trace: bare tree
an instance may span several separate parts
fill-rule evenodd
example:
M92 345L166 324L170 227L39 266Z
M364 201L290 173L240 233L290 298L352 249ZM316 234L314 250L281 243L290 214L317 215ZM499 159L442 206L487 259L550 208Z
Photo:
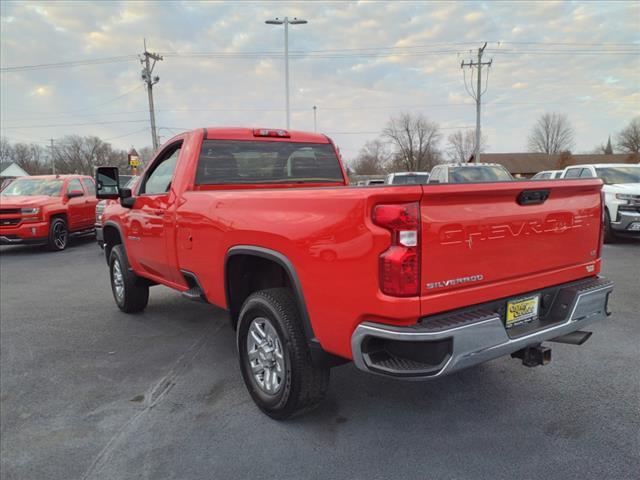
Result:
M114 151L109 143L103 141L97 137L81 137L76 135L72 135L63 138L55 147L54 154L57 171L61 173L78 173L90 175L94 174L95 167L100 166L118 166L123 168L127 168L127 156L125 151Z
M12 148L12 156L11 160L31 175L35 175L45 173L44 156L44 148L37 144L16 143Z
M353 172L357 175L376 175L384 173L389 162L390 158L390 154L384 142L379 139L376 139L371 141L366 142L360 151L352 166Z
M449 135L447 140L448 144L446 150L447 155L450 161L457 162L468 162L470 158L475 152L475 131L471 130L459 130ZM480 150L481 153L485 152L487 145L487 138L485 134L481 135Z
M565 114L551 113L544 113L538 120L534 126L528 138L528 146L530 151L551 154L556 154L565 151L570 151L574 145L575 132L568 119Z
M621 131L616 136L616 148L624 153L640 153L640 116L633 119L628 126Z
M431 122L421 114L403 113L396 117L392 117L381 135L394 147L393 164L394 170L417 171L430 170L433 165L439 162L439 154L437 147L440 137L439 126L435 123Z
M145 146L140 149L137 150L138 152L141 163L142 168L143 167L147 166L152 159L155 152L153 148L149 146Z
M0 164L8 163L13 161L13 148L10 143L6 138L2 137L0 140Z

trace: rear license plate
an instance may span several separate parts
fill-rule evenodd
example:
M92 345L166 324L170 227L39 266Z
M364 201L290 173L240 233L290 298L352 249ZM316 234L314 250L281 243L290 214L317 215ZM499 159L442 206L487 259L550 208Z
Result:
M517 325L530 321L538 317L539 305L539 296L534 296L510 301L507 302L506 320L505 325L507 329Z

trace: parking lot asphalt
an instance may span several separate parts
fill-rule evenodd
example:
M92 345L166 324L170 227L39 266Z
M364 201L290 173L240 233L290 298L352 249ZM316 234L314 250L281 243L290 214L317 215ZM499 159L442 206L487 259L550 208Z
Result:
M640 242L629 241L604 247L604 274L616 282L611 320L593 326L594 336L581 347L552 343L554 360L547 366L530 369L509 358L502 358L433 382L404 382L368 375L348 364L334 369L327 399L317 411L286 422L275 422L258 411L244 388L236 358L234 333L228 324L226 312L208 305L192 303L164 287L152 288L149 308L140 315L126 315L117 309L111 295L106 264L94 241L83 241L58 254L35 247L0 247L0 365L1 479L257 479L520 478L579 478L636 479L640 470Z

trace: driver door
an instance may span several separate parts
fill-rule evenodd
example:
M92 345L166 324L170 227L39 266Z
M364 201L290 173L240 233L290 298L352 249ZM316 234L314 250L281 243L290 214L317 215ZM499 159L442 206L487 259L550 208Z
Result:
M175 277L175 267L170 266L167 248L167 237L174 234L174 228L171 208L175 199L171 191L171 185L182 144L182 140L166 147L157 157L141 182L134 206L128 214L127 244L134 258L143 270L150 274L173 282L177 281Z
M85 211L85 197L83 188L79 179L77 178L68 179L65 192L65 200L67 204L67 211L68 227L70 231L77 231L83 229L83 219ZM67 193L79 191L83 194L81 196L69 198Z

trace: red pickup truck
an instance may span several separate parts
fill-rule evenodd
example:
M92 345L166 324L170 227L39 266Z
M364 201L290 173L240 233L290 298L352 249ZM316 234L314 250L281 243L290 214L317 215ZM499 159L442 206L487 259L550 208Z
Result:
M540 343L550 340L580 345L591 333L580 330L589 323L606 318L612 283L600 276L603 227L602 182L598 179L391 186L350 187L335 144L324 135L280 130L233 128L190 130L168 141L158 152L133 190L118 188L117 168L97 169L98 198L116 199L103 212L105 250L115 302L123 312L140 312L147 305L150 285L161 284L182 292L185 297L225 307L237 332L237 345L242 375L253 400L267 414L279 420L317 405L327 389L330 367L352 359L361 370L399 378L430 380L509 353L531 367L549 362L551 351Z
M29 244L45 244L53 251L63 250L67 247L70 234L86 234L94 231L95 208L98 201L96 197L94 180L89 176L77 175L44 175L17 178L0 192L0 244L6 245Z

